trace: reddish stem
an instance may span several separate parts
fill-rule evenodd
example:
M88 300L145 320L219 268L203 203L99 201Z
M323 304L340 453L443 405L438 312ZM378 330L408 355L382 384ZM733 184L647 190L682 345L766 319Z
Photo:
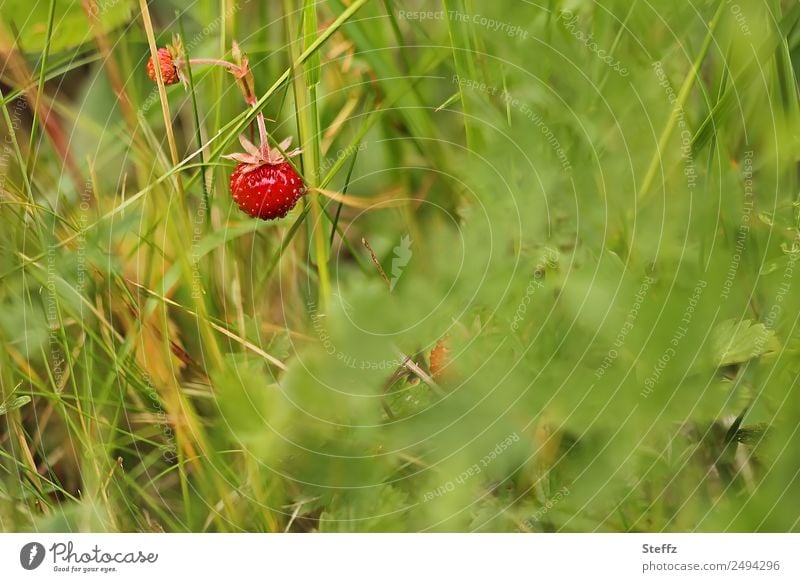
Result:
M187 64L194 65L206 65L221 66L227 68L231 72L236 73L240 71L240 67L227 61L220 59L200 58L195 59L189 59ZM176 63L176 65L181 65L185 63L184 59L179 59Z
M242 73L242 68L235 64L221 59L201 58L187 60L189 65L204 65L221 66L227 69L232 73L237 76ZM268 145L267 133L266 128L265 119L262 113L258 111L257 116L257 122L261 144L262 148ZM245 90L245 99L249 105L256 107L256 100L250 89L245 83L244 92ZM181 66L187 62L181 59L177 59L176 65Z

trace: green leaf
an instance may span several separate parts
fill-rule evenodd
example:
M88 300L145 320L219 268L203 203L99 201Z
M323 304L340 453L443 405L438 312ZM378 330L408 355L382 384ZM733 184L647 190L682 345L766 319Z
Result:
M308 49L316 39L318 32L316 8L316 3L306 0L304 4L303 14L304 24L304 49ZM315 51L305 64L306 82L308 86L313 86L318 84L320 79L320 63L321 63L319 51Z
M760 323L755 324L750 320L744 320L737 323L733 318L720 323L714 331L712 337L712 349L719 366L723 366L745 362L749 360L778 350L780 345L773 331Z
M31 396L19 396L11 401L11 402L0 404L0 415L3 415L9 412L17 409L31 402Z
M49 7L50 2L33 2L22 0L7 0L2 4L3 20L7 25L13 25L18 30L21 48L28 53L41 53L45 48ZM80 2L72 0L55 0L55 8L54 27L50 44L50 52L64 51L93 40L89 20ZM96 12L103 30L108 31L120 26L129 20L134 0L106 0L95 2Z

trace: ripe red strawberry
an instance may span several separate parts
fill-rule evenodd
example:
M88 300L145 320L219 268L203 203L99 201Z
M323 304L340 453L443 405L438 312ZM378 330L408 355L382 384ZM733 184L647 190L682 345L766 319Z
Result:
M180 80L177 68L175 65L173 57L170 51L166 48L159 48L157 52L159 65L165 85L177 84ZM154 64L152 57L147 61L146 70L148 76L153 82L157 82Z
M259 148L240 135L240 140L246 152L233 154L224 157L240 162L236 167L230 178L230 189L234 201L242 211L252 217L268 220L284 217L296 204L305 192L305 184L300 176L277 149L273 150L265 143ZM292 141L290 136L279 145L291 157L301 153L298 149L286 151Z

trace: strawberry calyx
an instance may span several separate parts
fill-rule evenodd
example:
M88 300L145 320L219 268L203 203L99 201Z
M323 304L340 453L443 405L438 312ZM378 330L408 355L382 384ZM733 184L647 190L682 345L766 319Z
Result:
M253 171L264 165L272 165L276 166L286 162L287 158L295 157L301 153L301 149L297 148L289 150L292 140L291 135L285 139L275 148L270 147L266 140L262 141L260 146L257 146L244 136L240 134L239 139L244 151L222 156L223 158L234 160L244 165L240 173L248 173Z

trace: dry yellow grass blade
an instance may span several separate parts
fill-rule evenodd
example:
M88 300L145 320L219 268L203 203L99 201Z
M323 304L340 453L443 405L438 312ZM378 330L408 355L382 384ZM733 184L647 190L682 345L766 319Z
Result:
M252 343L221 326L213 322L209 322L210 326L215 330L240 344L249 350L267 360L271 363L283 370L288 370L287 366L282 361L271 355ZM183 309L186 313L196 316L195 312L143 285L131 280L127 282L131 284L169 305ZM286 331L288 330L274 326L274 331ZM299 335L303 335L295 332L289 332L290 334ZM302 336L305 340L309 336Z
M372 198L366 198L347 195L339 192L318 188L313 188L313 190L329 198L346 206L363 209L372 209L378 207L384 208L389 207L396 207L404 205L413 200L412 198L404 198L398 199L397 196L403 188L394 188L388 191L385 195Z

